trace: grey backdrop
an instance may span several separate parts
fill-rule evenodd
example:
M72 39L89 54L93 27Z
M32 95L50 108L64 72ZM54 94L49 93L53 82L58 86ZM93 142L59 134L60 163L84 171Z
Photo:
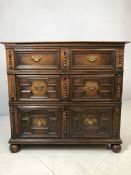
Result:
M85 41L91 40L104 41L131 41L131 0L27 0L0 0L0 41L76 41L80 40ZM7 77L6 74L5 50L3 45L0 45L0 116L8 114ZM131 44L127 44L125 49L124 82L124 88L123 99L131 99Z

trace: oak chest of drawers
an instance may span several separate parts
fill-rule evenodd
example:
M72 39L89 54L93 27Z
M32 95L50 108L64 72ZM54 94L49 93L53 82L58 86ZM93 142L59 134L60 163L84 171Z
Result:
M10 148L11 152L16 152L20 149L20 145L31 144L110 144L113 151L118 153L121 149L120 129L121 107L122 86L123 76L123 70L124 48L125 42L41 42L35 43L4 43L6 48L7 68L8 77L9 97L10 118L11 124L11 131Z

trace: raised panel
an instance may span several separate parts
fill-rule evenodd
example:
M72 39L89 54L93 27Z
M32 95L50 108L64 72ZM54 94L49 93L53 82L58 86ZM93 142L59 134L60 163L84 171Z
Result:
M15 68L18 69L44 69L42 70L49 69L59 69L60 65L60 50L56 49L36 49L38 50L34 49L16 49L15 52Z
M61 133L60 132L60 118L61 112L60 107L52 106L19 106L18 109L18 118L20 127L19 129L19 133L20 137L29 137L33 138L50 137L60 137Z
M113 100L114 98L114 85L115 87L114 80L115 75L72 75L71 77L70 75L71 89L71 101L98 101L109 100Z
M115 67L115 49L71 49L70 52L70 69L114 69Z
M59 101L60 95L60 82L59 75L16 75L17 85L17 99L21 101L55 101Z
M85 138L89 138L112 137L113 125L112 127L113 117L113 107L107 107L103 106L99 107L82 107L77 106L73 107L70 107L70 137Z

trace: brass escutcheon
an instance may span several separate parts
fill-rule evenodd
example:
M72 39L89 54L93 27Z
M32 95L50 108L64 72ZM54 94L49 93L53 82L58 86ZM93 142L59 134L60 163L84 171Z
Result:
M39 62L41 58L40 56L36 55L37 56L32 56L32 60L35 62Z

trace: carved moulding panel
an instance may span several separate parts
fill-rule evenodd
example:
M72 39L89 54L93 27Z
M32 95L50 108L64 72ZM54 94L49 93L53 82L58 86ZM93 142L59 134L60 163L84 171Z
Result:
M6 53L7 65L8 70L13 69L14 69L14 64L15 66L14 60L15 62L14 55L14 49L6 49Z
M60 108L52 107L49 106L45 107L41 107L39 106L31 109L28 105L28 107L21 108L23 107L19 106L19 110L20 122L21 123L20 128L21 137L26 137L28 136L32 138L36 138L41 137L39 138L48 137L60 137Z
M12 137L15 137L13 138L17 137L17 134L19 134L18 121L17 115L18 117L17 112L17 108L14 106L12 106L8 109L10 109L10 117L11 129L11 133Z
M68 138L69 136L69 109L66 107L64 107L63 112L63 119L62 120L63 126L62 129L63 127L62 132L62 138Z
M123 80L123 76L121 75L117 75L115 78L115 95L117 99L121 99L122 93L122 88Z
M112 135L112 107L82 107L72 107L71 110L71 119L70 117L71 124L70 133L71 137L82 137L80 138L87 137L111 137Z
M17 98L21 100L39 100L37 99L46 100L56 100L58 101L60 97L60 87L58 86L60 79L59 81L59 76L55 75L43 75L37 76L31 75L33 76L28 75L24 76L25 75L16 75L17 83Z
M116 68L120 69L124 68L123 67L124 53L124 50L121 49L117 49L119 50L116 50Z
M61 68L64 69L68 69L69 67L69 50L65 48L61 49Z
M16 99L16 83L15 78L16 80L15 75L9 75L8 78L8 83L9 89L8 87L9 95L9 100L11 101L15 101Z
M110 77L106 76L97 75L96 77L94 76L82 75L84 76L75 75L71 75L71 97L73 101L80 100L78 101L98 100L96 99L103 100L107 99L111 101L114 96L114 75L113 77L109 76Z
M63 101L67 101L69 97L69 76L68 75L65 75L61 76L61 96Z
M114 109L114 116L113 129L113 137L115 138L119 138L120 136L120 119L121 111L121 107L119 106L115 106Z

